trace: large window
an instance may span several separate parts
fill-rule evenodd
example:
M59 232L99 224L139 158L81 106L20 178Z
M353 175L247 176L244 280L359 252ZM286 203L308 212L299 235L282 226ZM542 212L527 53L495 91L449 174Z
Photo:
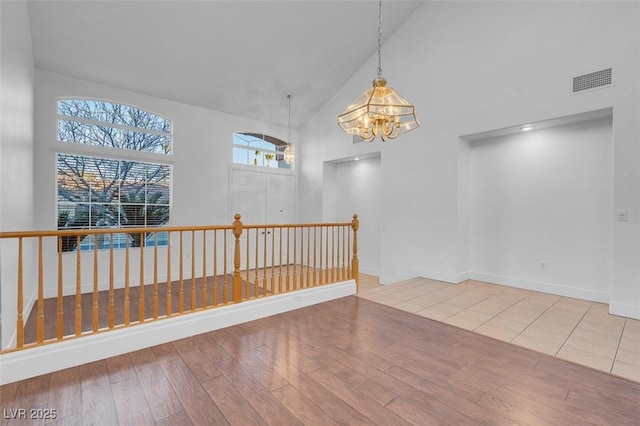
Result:
M291 165L287 164L284 160L284 153L287 143L274 137L262 134L250 133L233 133L233 162L236 164L244 164L285 169L291 169Z
M155 160L159 154L170 154L172 145L171 123L166 119L142 110L123 105L94 100L76 99L66 99L58 101L58 141L97 146L98 156L95 148L89 147L71 152L57 153L57 217L58 229L133 228L157 227L167 224L170 218L171 165L156 161L144 161L148 157ZM166 244L166 235L137 234L117 234L112 242L108 235L95 240L90 236L81 239L81 249L117 247ZM77 238L62 239L63 251L76 250ZM133 159L124 159L130 151L139 151ZM109 158L110 153L119 158Z

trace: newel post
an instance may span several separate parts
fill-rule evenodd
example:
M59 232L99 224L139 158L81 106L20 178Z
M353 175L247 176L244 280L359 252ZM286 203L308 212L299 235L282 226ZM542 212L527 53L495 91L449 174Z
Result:
M243 228L241 220L240 221L241 215L236 213L234 216L233 233L235 237L234 260L233 285L233 299L234 303L239 303L242 299L242 282L240 272L241 259L240 238Z
M352 273L352 277L356 283L356 292L358 292L359 286L359 262L357 252L358 252L357 243L357 232L359 228L359 222L357 214L353 214L353 218L351 226L353 231L353 250L352 265L351 269Z

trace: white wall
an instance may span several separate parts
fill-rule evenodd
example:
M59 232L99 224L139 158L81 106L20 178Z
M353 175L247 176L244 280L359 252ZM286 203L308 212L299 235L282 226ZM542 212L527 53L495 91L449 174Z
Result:
M259 132L286 139L287 129L223 113L77 79L41 70L36 70L36 100L35 119L36 155L35 159L36 175L36 198L38 205L36 226L43 229L53 229L57 226L55 213L56 183L55 152L72 149L71 144L57 141L56 101L58 97L85 97L105 99L138 107L166 117L173 121L173 155L160 158L173 165L171 226L220 224L233 223L233 218L229 216L229 183L232 154L232 133L237 132ZM96 153L105 153L96 148Z
M469 269L471 278L497 283L528 288L608 303L610 296L613 205L613 164L612 123L610 118L471 142L469 168Z
M381 225L387 228L381 239L381 282L388 283L417 275L458 282L468 277L469 267L465 236L468 232L466 197L461 192L464 171L459 168L459 136L613 107L614 210L629 210L629 222L611 222L613 229L611 311L640 318L640 152L638 141L640 137L640 5L636 2L427 2L384 44L382 51L383 73L390 85L415 104L421 127L388 143L356 144L334 124L337 116L368 87L375 74L376 56L372 57L301 130L304 143L298 144L301 205L300 220L316 219L322 207L322 162L380 150L385 160L383 164ZM615 84L608 88L575 95L570 95L571 77L607 68L613 67Z
M33 60L30 30L26 2L22 1L0 2L0 103L0 231L33 229L34 206L33 195L33 155L34 151L33 132ZM16 250L10 250L10 244L3 242L0 246L1 323L1 342L3 348L14 336L16 313L17 269ZM25 263L25 303L34 290L30 263ZM25 255L31 252L31 247L25 245L24 249Z
M358 233L358 253L360 272L367 274L379 275L380 261L380 237L381 233L379 215L382 202L379 192L382 180L381 175L381 157L375 157L346 162L340 162L336 164L336 217L339 222L349 222L355 212L359 215L360 225Z
M35 229L48 230L56 228L56 154L77 148L70 144L57 141L57 120L56 101L58 97L79 97L98 98L131 105L159 114L173 121L174 154L168 158L158 155L158 160L173 165L171 225L176 226L232 224L229 198L232 151L232 134L237 131L264 133L284 139L288 133L286 129L214 111L136 93L36 69L35 74L35 146L30 146L28 162L23 169L31 171L35 166L34 177L20 182L28 184L29 213L35 210L35 218L27 222L22 216L4 217L10 229L23 230ZM44 251L45 263L44 268L45 298L56 294L57 282L55 241L45 241ZM75 252L63 255L65 294L75 292ZM82 253L82 284L85 291L92 288L93 253ZM99 256L99 289L108 288L108 251ZM131 285L138 285L139 250L131 250ZM123 271L124 253L120 250L116 254L116 287L124 284ZM153 275L153 250L148 247L145 251L145 276L150 280ZM172 274L175 280L179 271L177 235L173 235ZM159 280L166 279L166 249L159 248ZM185 279L191 276L191 256L185 253ZM109 155L103 148L83 146L90 154ZM195 257L195 270L198 275L202 270L202 255ZM190 235L186 234L184 241L185 252L190 251L191 245ZM201 253L201 233L195 243L196 253ZM29 120L29 133L33 112L20 111ZM10 325L15 327L15 308L13 314L9 313ZM15 307L15 295L10 295L5 300ZM15 271L15 265L3 264L3 270ZM25 295L25 303L36 295L32 292ZM13 196L17 199L23 197L21 193ZM7 148L3 140L3 154ZM30 103L34 92L29 92ZM9 254L15 257L15 248ZM7 187L3 177L3 190ZM211 274L212 265L207 267ZM220 261L218 267L223 270Z

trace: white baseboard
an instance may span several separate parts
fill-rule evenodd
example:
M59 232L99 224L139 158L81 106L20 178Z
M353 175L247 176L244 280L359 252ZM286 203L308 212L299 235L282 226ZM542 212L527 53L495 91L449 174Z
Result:
M389 276L379 276L379 283L383 285L388 285L393 284L410 279L414 277L408 274L395 274L397 275Z
M543 292L563 296L604 303L609 303L610 295L606 292L592 290L569 286L560 284L534 281L517 278L477 272L468 272L469 279L502 285L529 290Z
M630 305L622 303L610 302L609 305L609 314L616 315L625 317L640 320L640 307L636 305Z
M433 280L456 284L463 282L470 278L468 272L457 274L446 273L444 272L433 271L417 268L413 268L412 272L417 276Z
M37 289L34 289L31 295L27 300L27 302L23 310L23 322L25 325L34 306L36 302L37 298ZM17 330L14 326L13 332L9 340L6 345L6 347L15 347L17 343ZM4 347L1 341L0 346ZM13 323L16 323L15 317Z
M378 269L374 269L360 266L359 271L361 273L369 275L378 276L379 276L380 272L380 270Z
M0 385L17 381L133 351L190 336L250 321L355 294L356 288L354 279L349 281L251 300L235 305L230 305L121 329L73 339L0 355Z

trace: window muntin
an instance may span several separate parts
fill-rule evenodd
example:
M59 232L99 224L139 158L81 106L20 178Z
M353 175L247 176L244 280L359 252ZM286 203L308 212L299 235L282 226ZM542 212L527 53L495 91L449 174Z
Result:
M233 163L238 164L244 164L285 169L291 169L292 167L284 161L284 150L287 145L284 141L264 134L244 133L233 133Z
M58 100L58 141L73 143L164 154L171 154L172 129L171 122L157 115L138 109L124 105L95 100L81 99Z
M58 229L78 229L131 228L159 227L168 223L170 218L170 184L171 166L167 165L123 160L115 160L71 154L58 154L57 159L58 198L57 203ZM133 247L140 246L142 236L130 234L129 245ZM92 241L82 241L83 250L88 243L92 249ZM109 248L103 244L98 248ZM145 240L152 234L145 234Z
M86 154L75 149L73 153L57 153L57 217L58 229L139 228L164 226L170 221L171 181L172 165L158 163L155 154L170 154L172 147L171 122L152 113L124 105L89 99L63 99L58 101L58 141L105 147L118 152L117 159L97 156L91 148L82 149ZM101 248L149 245L166 245L166 233L120 234L94 236L81 236L80 250L93 249L96 244ZM61 237L62 251L76 250L77 238L73 236L69 238ZM134 159L126 160L126 154L129 150L141 152Z

